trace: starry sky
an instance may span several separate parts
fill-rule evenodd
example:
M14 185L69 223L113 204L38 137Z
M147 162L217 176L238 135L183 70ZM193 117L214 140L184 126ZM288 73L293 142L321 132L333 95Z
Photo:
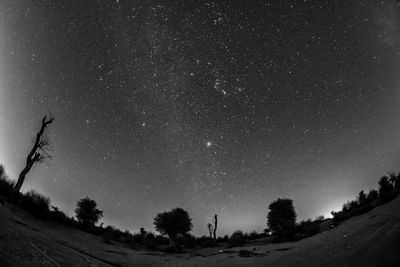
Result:
M50 197L53 204L72 216L77 199L90 196L104 212L103 222L136 232L141 226L153 231L153 219L157 213L179 206L187 210L193 219L193 234L207 234L206 225L215 213L219 215L219 234L228 234L235 230L260 231L265 228L268 204L280 196L293 199L299 219L312 218L340 208L346 200L353 199L359 191L377 187L377 179L389 171L399 171L400 155L400 6L399 1L305 1L196 1L192 0L138 1L26 1L4 0L0 2L0 163L4 164L11 179L16 179L45 113L49 111L56 117L48 132L54 145L53 160L36 166L27 176L23 191L34 189Z

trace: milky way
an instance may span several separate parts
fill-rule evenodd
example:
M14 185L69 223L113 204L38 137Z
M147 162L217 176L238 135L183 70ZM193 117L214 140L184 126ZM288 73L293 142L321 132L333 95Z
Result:
M0 163L4 164L10 177L16 179L43 114L49 111L57 118L49 133L54 145L53 160L44 165L37 165L27 178L23 191L34 189L50 197L53 203L72 216L76 200L86 196L95 199L104 213L104 222L135 231L140 227L153 230L153 218L158 213L178 206L187 210L194 220L194 234L207 234L206 224L218 213L221 235L237 229L261 231L266 226L266 206L279 196L292 198L300 218L314 217L340 207L345 200L352 199L359 191L374 188L380 175L398 170L400 157L400 9L398 1L121 1L1 1L0 9Z

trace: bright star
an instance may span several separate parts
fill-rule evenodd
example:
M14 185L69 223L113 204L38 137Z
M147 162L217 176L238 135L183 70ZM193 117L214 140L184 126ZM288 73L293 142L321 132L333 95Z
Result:
M212 147L213 143L211 141L207 141L206 144L207 149L208 148Z

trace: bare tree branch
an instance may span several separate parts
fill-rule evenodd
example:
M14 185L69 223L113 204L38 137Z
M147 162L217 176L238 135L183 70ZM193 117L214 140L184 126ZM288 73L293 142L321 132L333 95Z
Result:
M14 192L19 192L25 179L26 174L28 173L34 164L38 162L41 163L47 159L51 159L51 152L53 151L53 147L50 141L49 137L45 131L49 124L50 124L54 121L54 117L50 114L49 116L45 115L42 120L41 126L39 131L36 135L33 146L26 159L26 164L24 168L21 172L18 179L17 183L14 188Z

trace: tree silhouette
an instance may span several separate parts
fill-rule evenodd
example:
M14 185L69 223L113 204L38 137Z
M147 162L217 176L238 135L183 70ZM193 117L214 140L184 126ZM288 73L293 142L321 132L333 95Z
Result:
M367 201L367 197L365 193L363 192L365 191L360 191L358 197L358 202L361 206L363 204Z
M390 197L390 194L394 188L389 179L387 176L383 176L379 181L378 183L379 185L379 199L383 201L388 201Z
M13 189L14 193L19 192L24 182L25 177L35 163L42 162L46 159L52 158L50 157L52 156L48 153L52 150L52 146L49 138L45 131L49 124L50 124L54 121L54 117L50 115L48 119L46 114L42 119L42 123L39 131L36 136L33 146L27 157L25 166L19 175L18 180L16 184Z
M276 241L284 241L292 239L294 234L295 225L296 217L296 213L293 205L293 201L289 199L280 199L280 198L273 202L269 206L269 211L267 217L268 221L267 223L269 228L274 236Z
M2 177L5 176L5 170L4 166L0 164L0 178L4 178Z
M177 249L176 239L178 234L184 234L190 231L193 226L191 220L188 213L184 210L180 208L176 208L168 212L159 213L154 219L154 223L156 230L163 234L168 235L170 242L171 247Z
M103 215L102 211L97 209L97 205L95 201L90 199L88 197L78 200L75 211L76 216L79 222L86 227L93 226L94 226Z
M216 241L216 232L218 223L217 216L215 213L214 217L214 221L213 219L214 224L213 231L213 237Z
M390 181L395 189L399 189L400 187L400 173L396 175L393 171L392 173L390 173L389 181Z
M209 233L209 234L212 239L213 233L213 225L210 223L208 223L207 226Z
M377 190L373 189L371 190L370 190L367 196L367 200L370 202L372 202L378 199L379 194Z

